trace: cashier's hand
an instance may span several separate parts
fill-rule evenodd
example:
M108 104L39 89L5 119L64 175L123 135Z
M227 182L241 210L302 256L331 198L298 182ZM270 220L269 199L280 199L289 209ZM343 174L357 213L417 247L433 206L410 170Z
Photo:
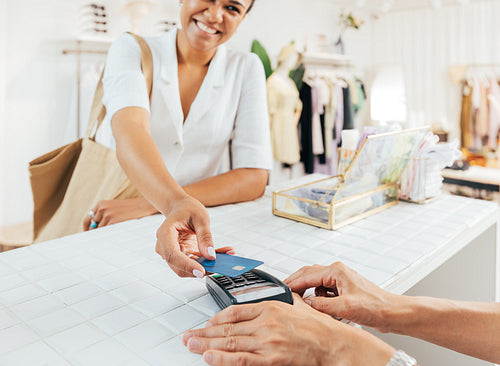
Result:
M243 365L366 365L385 366L394 353L394 349L369 333L337 321L307 306L299 295L294 295L294 306L276 301L270 301L253 304L231 306L222 311L210 320L206 328L187 331L183 337L184 344L194 353L203 354L204 360L210 365L224 366Z
M327 266L316 265L304 267L283 281L291 288L291 290L301 295L309 288L315 288L315 297L308 297L305 301L318 311L331 315L349 320L361 325L373 327L383 332L389 331L388 314L396 313L396 309L400 308L403 297L385 291L340 262Z
M210 260L214 260L216 252L230 254L234 254L233 248L229 247L220 248L215 251L210 228L210 219L205 207L197 200L187 195L185 197L175 200L169 211L165 216L165 220L158 230L157 235L156 252L165 260L175 273L181 277L194 277L201 278L205 275L205 271L202 265L194 260L202 256Z

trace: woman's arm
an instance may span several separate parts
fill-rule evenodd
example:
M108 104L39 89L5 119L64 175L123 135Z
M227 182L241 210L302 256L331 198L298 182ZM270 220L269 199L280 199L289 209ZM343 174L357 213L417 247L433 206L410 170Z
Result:
M187 256L191 254L215 260L215 255L210 228L210 219L204 206L197 200L185 193L168 171L157 147L150 133L148 112L144 108L128 107L120 110L113 115L112 122L113 133L115 137L117 157L123 169L131 181L145 197L155 206L157 210L165 215L165 221L158 230L157 237L156 251L163 257L177 274L184 277L189 276L202 277L205 271L199 263Z
M118 161L131 181L146 198L163 214L167 214L172 202L185 196L185 193L168 171L155 142L150 133L148 112L142 108L130 107L116 112L112 119L112 128L116 143L116 150Z
M269 174L267 170L261 169L242 168L232 170L225 173L196 182L183 187L184 191L198 200L207 207L240 202L250 201L261 197L264 193L265 188L267 184Z
M199 181L183 187L184 192L195 198L207 207L254 200L262 196L264 192L269 174L267 170L259 169L236 169L225 173ZM93 221L98 223L98 228L129 220L141 218L159 213L159 210L144 197L137 198L108 200L99 201L92 210L95 214ZM83 226L85 231L90 230L92 217L88 216L84 220Z

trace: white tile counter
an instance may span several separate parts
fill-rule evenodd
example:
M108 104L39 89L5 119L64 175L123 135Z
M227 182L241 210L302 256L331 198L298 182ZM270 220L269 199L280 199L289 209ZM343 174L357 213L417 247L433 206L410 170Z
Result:
M205 288L204 280L178 278L154 251L156 230L162 221L161 215L116 225L0 254L0 365L89 365L204 365L201 356L191 354L182 344L180 337L185 330L201 326L219 310ZM272 216L270 194L254 202L209 209L216 246L233 245L238 254L266 261L261 268L283 279L302 266L316 263L328 264L338 260L343 261L377 284L398 293L403 293L459 251L488 228L498 225L499 209L495 203L450 196L445 196L427 205L402 203L378 214L334 232Z

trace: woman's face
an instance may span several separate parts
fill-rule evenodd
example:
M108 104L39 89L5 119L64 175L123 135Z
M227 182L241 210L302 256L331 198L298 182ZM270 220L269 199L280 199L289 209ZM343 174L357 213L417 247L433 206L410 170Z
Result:
M182 29L191 47L201 51L208 51L216 48L221 44L229 40L245 17L246 13L253 0L181 0L182 7L180 16Z

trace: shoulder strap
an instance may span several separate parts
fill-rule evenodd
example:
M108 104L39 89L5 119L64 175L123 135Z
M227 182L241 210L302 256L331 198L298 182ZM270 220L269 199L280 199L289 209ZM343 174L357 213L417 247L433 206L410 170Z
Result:
M95 139L97 132L103 121L106 115L106 109L102 101L104 92L103 91L103 85L102 81L104 73L104 69L100 77L95 93L87 125L87 132L86 134L87 138ZM135 38L139 45L141 50L141 63L142 71L145 77L149 99L151 103L151 98L153 82L153 60L150 48L146 41L141 37L129 32L128 33Z

